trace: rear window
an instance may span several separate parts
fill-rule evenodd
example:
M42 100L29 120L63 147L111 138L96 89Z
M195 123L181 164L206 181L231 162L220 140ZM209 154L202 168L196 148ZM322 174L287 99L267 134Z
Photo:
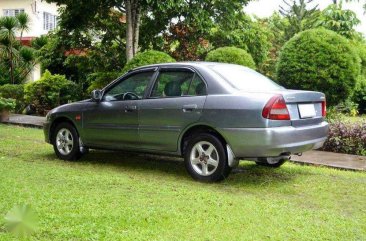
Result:
M284 88L282 87L263 75L255 71L245 67L234 65L213 65L209 67L237 89L241 90L250 91L266 91L279 90Z

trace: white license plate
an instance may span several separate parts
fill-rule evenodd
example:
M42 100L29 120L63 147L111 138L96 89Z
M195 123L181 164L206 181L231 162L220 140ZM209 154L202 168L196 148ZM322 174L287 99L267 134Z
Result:
M303 118L308 118L315 117L316 115L316 113L314 104L299 104L298 106L300 114L300 117Z

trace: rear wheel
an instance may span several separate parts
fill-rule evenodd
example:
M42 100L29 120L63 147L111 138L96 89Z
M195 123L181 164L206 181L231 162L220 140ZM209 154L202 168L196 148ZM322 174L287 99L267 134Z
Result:
M228 177L231 170L228 164L227 155L224 146L221 142L216 136L206 133L200 133L189 140L185 153L184 157L185 161L185 165L188 172L193 178L200 181L211 182L215 182L220 181Z
M73 125L72 125L68 123L61 123L56 126L56 127L52 136L53 136L52 145L53 143L54 150L59 159L72 161L70 160L75 160L79 159L82 155L80 151L79 141L79 137L76 130Z
M268 167L277 168L283 165L287 160L285 159L281 159L275 162L272 161L270 162L265 159L263 159L261 160L256 162L257 165L264 166Z

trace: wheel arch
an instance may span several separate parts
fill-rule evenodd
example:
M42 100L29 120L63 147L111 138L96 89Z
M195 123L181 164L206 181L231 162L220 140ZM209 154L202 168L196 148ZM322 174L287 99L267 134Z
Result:
M179 141L179 153L183 156L184 156L184 152L188 142L190 136L194 135L192 134L203 133L208 133L212 134L218 138L223 144L224 146L228 143L225 139L221 133L220 133L214 128L208 125L204 124L197 124L192 126L191 126L186 129L181 136L181 137Z
M50 128L49 135L49 139L52 143L55 128L61 123L68 123L72 125L75 129L78 135L80 136L80 134L75 123L69 118L65 116L60 116L58 117L57 117L53 120L51 125Z

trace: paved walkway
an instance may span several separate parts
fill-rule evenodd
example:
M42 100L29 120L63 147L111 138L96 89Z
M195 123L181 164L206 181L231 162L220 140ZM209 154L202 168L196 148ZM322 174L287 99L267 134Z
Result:
M353 170L359 170L366 171L366 157L353 155L334 153L331 152L315 151L304 152L301 157L297 156L292 156L292 161L298 163L309 164L314 165L327 166L337 168ZM9 121L6 123L11 124L24 126L31 127L42 128L45 121L45 117L32 116L26 115L11 115Z
M316 165L327 166L336 168L354 170L359 170L366 171L366 156L362 156L343 154L330 152L318 151L313 151L305 152L301 157L297 156L292 156L291 161L299 163L310 164Z
M28 127L43 128L43 125L45 121L45 117L35 116L26 115L12 114L14 115L10 115L9 119L10 120L5 123L10 124L19 125Z

